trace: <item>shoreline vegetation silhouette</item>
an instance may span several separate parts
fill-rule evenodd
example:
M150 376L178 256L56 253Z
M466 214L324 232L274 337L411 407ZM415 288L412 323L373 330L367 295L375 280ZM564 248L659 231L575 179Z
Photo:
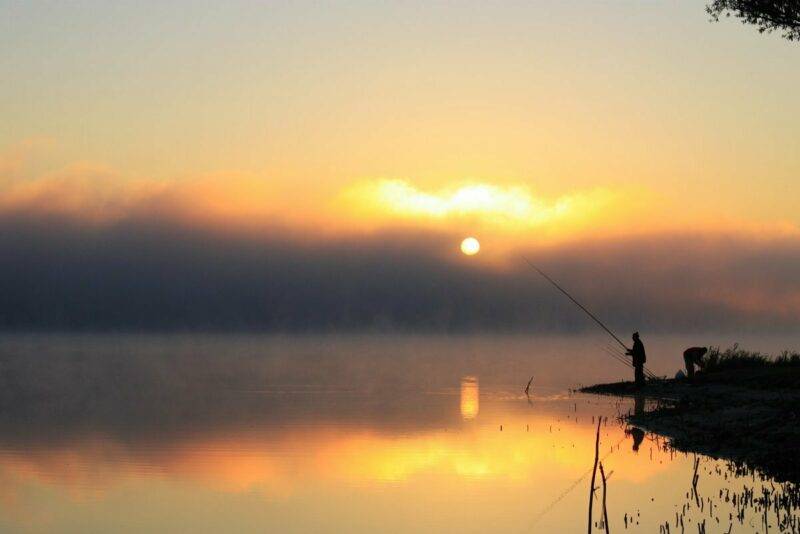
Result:
M756 26L759 33L766 33L781 32L782 37L790 41L800 41L800 0L714 0L706 5L706 10L713 22L717 22L722 18L728 18L732 16L741 19L743 24Z
M638 388L634 382L621 382L588 386L578 390L583 393L635 398L643 406L646 399L653 408L649 410L637 410L623 417L627 423L667 438L669 445L679 451L698 453L731 461L738 465L746 465L780 481L800 482L800 458L795 452L796 444L800 438L800 427L797 423L800 407L800 353L785 351L774 357L762 353L745 350L735 345L723 351L713 346L703 359L703 367L691 380L684 376L672 379L649 379L645 388Z

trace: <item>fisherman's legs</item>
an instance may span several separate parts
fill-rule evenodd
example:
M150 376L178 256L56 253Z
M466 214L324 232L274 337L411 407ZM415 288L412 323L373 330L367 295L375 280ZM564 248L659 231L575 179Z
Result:
M643 364L637 364L634 366L635 370L635 381L637 385L642 386L645 384L645 377L643 368Z

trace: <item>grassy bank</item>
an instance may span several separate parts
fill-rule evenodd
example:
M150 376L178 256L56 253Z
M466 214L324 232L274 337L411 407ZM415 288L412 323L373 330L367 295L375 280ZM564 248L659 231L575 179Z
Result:
M723 351L712 347L707 355L703 371L690 383L686 380L663 380L649 382L645 388L638 390L629 382L595 385L580 390L588 393L634 397L639 396L660 401L654 410L628 415L628 422L669 438L671 445L680 450L701 453L746 464L780 480L800 481L800 455L796 452L800 437L800 354L787 351L774 357L756 352L746 351L735 346Z

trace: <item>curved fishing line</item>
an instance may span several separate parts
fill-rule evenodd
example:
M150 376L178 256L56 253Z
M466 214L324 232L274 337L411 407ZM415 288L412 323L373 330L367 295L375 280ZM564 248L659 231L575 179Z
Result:
M631 369L632 365L628 360L622 358L615 353L612 352L606 349L602 349L604 352L616 360L624 365L626 367Z
M533 527L537 523L562 500L578 486L593 470L589 469L584 473L569 486L550 503L535 517L533 519L525 532L530 532ZM624 436L612 446L611 450L602 457L599 461L603 461L615 451L615 447L618 448L619 444L628 437Z
M606 346L600 346L600 350L606 353L610 356L626 365L626 367L632 367L631 363L628 359L623 357L620 353Z
M613 353L619 358L623 359L628 367L633 367L633 364L627 359L626 355L614 347L607 345L603 349L608 353ZM648 377L653 379L660 378L656 375L645 366L643 366L643 370Z
M625 354L618 349L607 345L602 348L607 354L625 362L628 367L633 367L633 363L629 360ZM658 378L658 376L647 368L647 366L643 366L644 368L644 372L648 377L653 378Z
M652 379L656 379L661 378L654 373L648 368L645 366L643 366L643 370L646 376ZM628 366L632 368L633 364L628 360L627 356L620 352L614 352L618 357L623 359Z

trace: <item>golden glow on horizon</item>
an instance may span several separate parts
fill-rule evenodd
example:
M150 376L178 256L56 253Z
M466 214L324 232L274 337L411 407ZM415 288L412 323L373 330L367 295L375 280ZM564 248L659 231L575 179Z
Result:
M735 233L755 237L797 237L800 233L797 225L785 220L758 222L707 209L693 213L692 217L675 217L676 213L686 213L685 198L676 194L662 194L644 187L628 187L572 189L550 197L537 195L531 186L486 180L470 182L439 180L433 189L405 180L361 180L334 190L309 190L301 185L290 187L267 174L225 173L184 177L162 181L129 175L115 169L87 163L67 164L54 170L42 171L23 152L0 152L0 213L55 214L101 225L128 218L152 217L189 225L229 231L241 231L254 235L266 235L279 229L282 234L310 240L339 236L360 236L387 230L429 231L454 237L467 231L484 235L493 252L480 260L489 263L500 261L518 247L540 247L589 238L609 238L674 232Z
M580 194L565 195L551 201L537 198L527 186L519 185L502 186L484 182L476 182L447 187L436 191L425 191L405 180L378 180L357 184L348 190L348 196L363 210L372 210L402 218L440 220L450 218L473 218L499 225L532 227L596 211L609 203L613 195L602 189Z
M464 183L453 182L438 189L426 190L408 181L379 179L358 182L344 189L332 202L329 214L337 227L371 231L389 228L413 228L443 232L479 232L491 239L493 254L487 261L497 258L518 246L539 246L597 235L609 236L646 231L663 223L664 219L652 205L667 206L671 203L643 189L630 187L613 189L599 188L575 190L553 197L539 196L529 185L493 183L488 181Z
M467 237L462 241L460 246L461 250L465 255L470 256L477 254L480 250L480 244L476 238L472 237Z
M580 220L603 231L611 211L631 209L634 200L623 193L625 206L603 204L597 188L615 193L633 186L681 198L661 214L677 225L702 213L733 214L750 222L785 220L797 225L798 111L796 49L777 39L770 42L736 29L730 41L687 6L677 9L670 3L632 15L662 22L665 42L644 39L634 47L623 17L608 17L603 4L558 2L545 15L522 3L492 3L475 12L456 3L400 9L387 5L328 10L310 25L299 6L248 13L252 23L235 29L249 37L227 39L223 49L183 22L186 12L164 8L171 13L136 12L140 24L153 17L177 30L163 34L121 34L98 49L91 39L77 39L69 32L50 32L49 20L71 20L65 27L100 27L118 7L38 13L37 2L18 2L20 30L9 35L7 56L17 58L8 68L4 99L10 112L0 126L0 196L12 178L53 171L63 163L88 162L117 170L105 183L134 179L151 180L171 191L183 188L179 181L210 175L227 177L206 194L188 195L182 206L196 219L217 217L240 224L277 215L279 221L360 233L391 222L472 218L513 231ZM328 201L360 180L381 179L369 202L354 207L372 212L362 220L354 217L349 205L323 215ZM559 23L589 9L601 17L581 31L564 34ZM223 37L234 32L224 18L198 8L190 13ZM47 204L85 213L84 203L53 190ZM120 58L147 56L155 44L167 51L146 67ZM703 42L681 61L657 51L668 42L685 51ZM393 19L413 20L422 10L430 24L391 25ZM256 176L252 185L226 179L236 175ZM18 204L39 191L21 191L12 201ZM573 237L570 228L556 231L558 239ZM537 19L537 32L521 23ZM747 67L730 68L734 56ZM115 65L114 76L97 65ZM608 57L625 58L609 65Z

